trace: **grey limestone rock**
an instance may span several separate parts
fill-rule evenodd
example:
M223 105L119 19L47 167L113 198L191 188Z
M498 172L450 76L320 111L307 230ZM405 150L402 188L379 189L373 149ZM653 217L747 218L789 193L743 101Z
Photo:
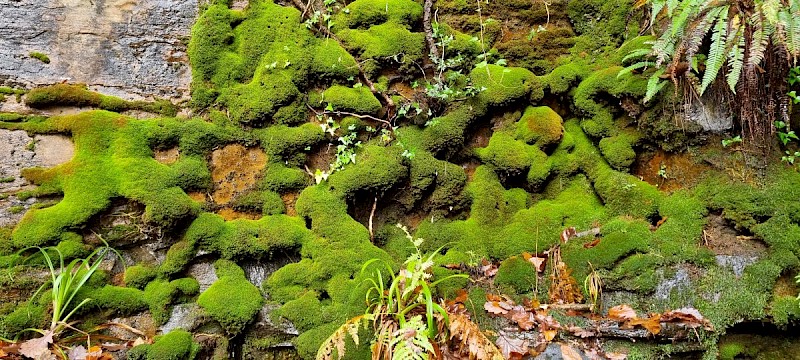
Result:
M51 84L66 81L72 83L86 83L92 90L129 99L160 97L178 99L187 98L191 76L186 53L191 27L197 16L198 0L0 0L0 85L31 87ZM34 51L49 56L49 64L29 56Z

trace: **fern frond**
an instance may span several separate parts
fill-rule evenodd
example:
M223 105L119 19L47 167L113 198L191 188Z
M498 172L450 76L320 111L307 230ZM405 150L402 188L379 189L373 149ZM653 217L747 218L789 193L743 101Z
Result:
M617 78L630 73L635 70L649 67L654 66L654 63L649 61L640 61L622 69L617 75Z
M702 44L705 37L712 25L714 20L718 17L722 9L720 6L719 8L715 8L705 13L691 30L690 32L690 36L686 38L686 58L690 63Z
M751 69L758 65L763 61L767 47L769 43L769 34L766 30L762 18L755 13L751 18L750 22L753 29L753 33L749 48L749 52L746 63L746 66Z
M681 38L686 27L687 22L695 15L696 7L691 1L686 1L683 6L679 7L679 12L676 16L672 17L671 28L671 32L672 36L677 38Z
M624 64L627 60L638 58L649 54L653 51L649 48L643 48L641 49L633 50L620 61Z
M665 73L665 69L659 69L648 79L647 88L646 94L643 100L645 104L650 101L668 82L659 77Z
M726 77L727 82L729 87L734 94L736 93L736 86L739 81L742 72L744 55L745 40L742 29L740 29L735 36L738 38L738 42L732 47L728 54L729 71Z
M666 1L667 13L668 17L672 17L674 12L678 6L679 6L680 2L679 0L668 0Z
M728 7L726 5L718 17L713 28L710 49L699 93L702 95L706 89L716 78L725 61L726 34L727 26L726 20L728 11Z
M666 3L665 0L653 0L651 4L651 16L650 23L655 25L658 14L664 9Z

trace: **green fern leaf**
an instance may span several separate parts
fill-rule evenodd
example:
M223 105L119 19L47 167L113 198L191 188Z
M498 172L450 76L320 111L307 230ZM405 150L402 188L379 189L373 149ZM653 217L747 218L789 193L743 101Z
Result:
M768 45L770 33L766 30L762 18L755 13L750 19L751 25L753 28L753 35L750 43L749 54L746 63L747 67L751 69L758 65L763 61L766 49Z
M711 10L705 13L691 30L690 35L685 41L687 42L686 47L686 58L690 63L702 44L705 37L713 24L713 22L719 15L723 8L719 7Z
M728 62L730 70L729 71L726 78L729 87L734 94L736 93L736 86L739 81L742 72L744 55L745 40L742 29L735 35L739 39L736 45L732 47L728 55Z
M727 24L726 20L728 12L728 6L725 6L718 17L713 29L711 43L705 70L702 81L701 87L699 92L701 96L706 89L716 78L725 61L726 35Z
M659 69L648 79L647 88L646 94L644 100L643 98L644 103L649 102L668 82L659 77L665 73L665 69Z
M638 58L649 54L653 51L649 48L643 48L641 49L633 50L620 61L624 64L627 60Z
M628 74L635 70L654 66L654 63L649 61L640 61L622 69L617 75L617 79L624 75Z
M664 0L653 0L651 4L651 16L650 23L655 25L657 16L664 8L665 4L666 4Z

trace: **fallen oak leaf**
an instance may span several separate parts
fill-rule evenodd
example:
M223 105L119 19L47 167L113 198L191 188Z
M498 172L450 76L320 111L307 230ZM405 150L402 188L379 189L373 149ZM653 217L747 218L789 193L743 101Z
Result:
M567 327L567 330L575 336L582 338L594 337L597 336L597 333L591 330L585 329L574 325L572 326Z
M623 360L627 359L627 354L621 353L611 352L607 352L603 355L609 360Z
M708 320L703 317L697 309L688 307L666 312L661 315L660 322L677 322L685 324L690 328L696 328L702 326L705 330L713 331L713 325Z
M521 306L516 306L509 315L510 320L514 322L523 330L527 331L533 329L535 325L535 319L532 313L527 311Z
M28 340L22 343L20 346L19 352L24 356L38 360L55 360L56 358L54 354L50 351L49 346L53 341L54 332L50 331L44 333L42 337Z
M623 322L628 320L637 318L636 312L629 305L624 304L618 305L613 307L609 309L608 314L609 319L614 320L619 322Z
M594 247L598 245L601 241L602 238L598 237L593 240L593 241L583 244L583 246L585 249L589 249Z
M549 342L553 340L557 334L557 330L553 329L549 329L547 330L543 330L542 333L543 336L546 341Z
M524 355L528 353L528 349L529 345L528 340L515 337L510 337L505 331L500 331L497 339L495 343L505 359L521 359Z
M635 326L642 326L652 334L655 335L659 334L661 330L661 314L652 314L649 318L639 319L632 319L627 322L626 325Z
M484 305L484 309L488 312L492 314L499 315L504 315L508 314L509 310L502 307L500 304L504 303L503 302L491 301L487 301Z
M546 265L546 258L538 257L531 257L527 260L534 266L538 273L544 272Z
M579 352L570 346L566 344L560 344L561 353L562 357L563 360L582 360L583 358Z

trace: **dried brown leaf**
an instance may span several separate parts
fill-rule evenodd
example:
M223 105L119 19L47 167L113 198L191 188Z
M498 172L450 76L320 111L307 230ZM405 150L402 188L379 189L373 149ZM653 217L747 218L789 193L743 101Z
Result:
M629 320L626 324L633 326L641 326L648 330L651 334L656 335L660 332L661 328L661 321L660 323L661 315L659 314L654 314L648 318L640 319L633 319Z
M570 346L566 344L560 344L560 346L562 357L563 360L581 360L583 359L579 352Z
M501 331L496 341L497 348L499 349L505 359L521 359L524 355L528 353L528 349L529 345L527 340L520 338L509 336L506 332Z
M523 330L529 330L533 329L536 324L535 323L534 315L526 310L521 306L516 306L510 313L508 317L514 322Z
M627 304L618 305L613 307L608 311L608 315L609 319L621 322L636 318L637 316L636 312Z
M622 353L610 352L606 352L605 355L606 358L610 360L623 360L627 359L627 354Z
M584 338L593 337L597 335L597 333L591 330L582 328L577 326L570 326L566 329L575 336L582 338Z
M527 260L535 267L538 273L539 272L540 273L544 271L546 266L546 258L540 257L531 257Z
M600 243L602 238L598 237L593 240L593 241L583 244L583 247L586 249L592 248L596 246Z
M557 330L553 329L548 329L550 330L543 330L542 333L543 336L546 341L548 341L548 342L553 340L557 334Z
M41 337L25 341L20 345L20 354L36 360L55 360L56 358L54 354L50 351L49 346L53 341L53 331L48 331Z
M498 348L481 332L479 327L464 314L448 314L450 319L449 327L450 333L450 338L460 340L460 344L462 348L466 348L469 354L468 358L478 360L503 360L503 356Z
M698 309L688 307L666 312L660 318L660 322L677 322L682 323L691 328L696 328L701 326L705 329L710 331L713 330L712 324L699 313Z
M503 302L491 301L487 301L484 305L484 309L488 312L492 314L499 315L504 315L508 314L509 310L505 308L503 308L500 304L504 303Z

